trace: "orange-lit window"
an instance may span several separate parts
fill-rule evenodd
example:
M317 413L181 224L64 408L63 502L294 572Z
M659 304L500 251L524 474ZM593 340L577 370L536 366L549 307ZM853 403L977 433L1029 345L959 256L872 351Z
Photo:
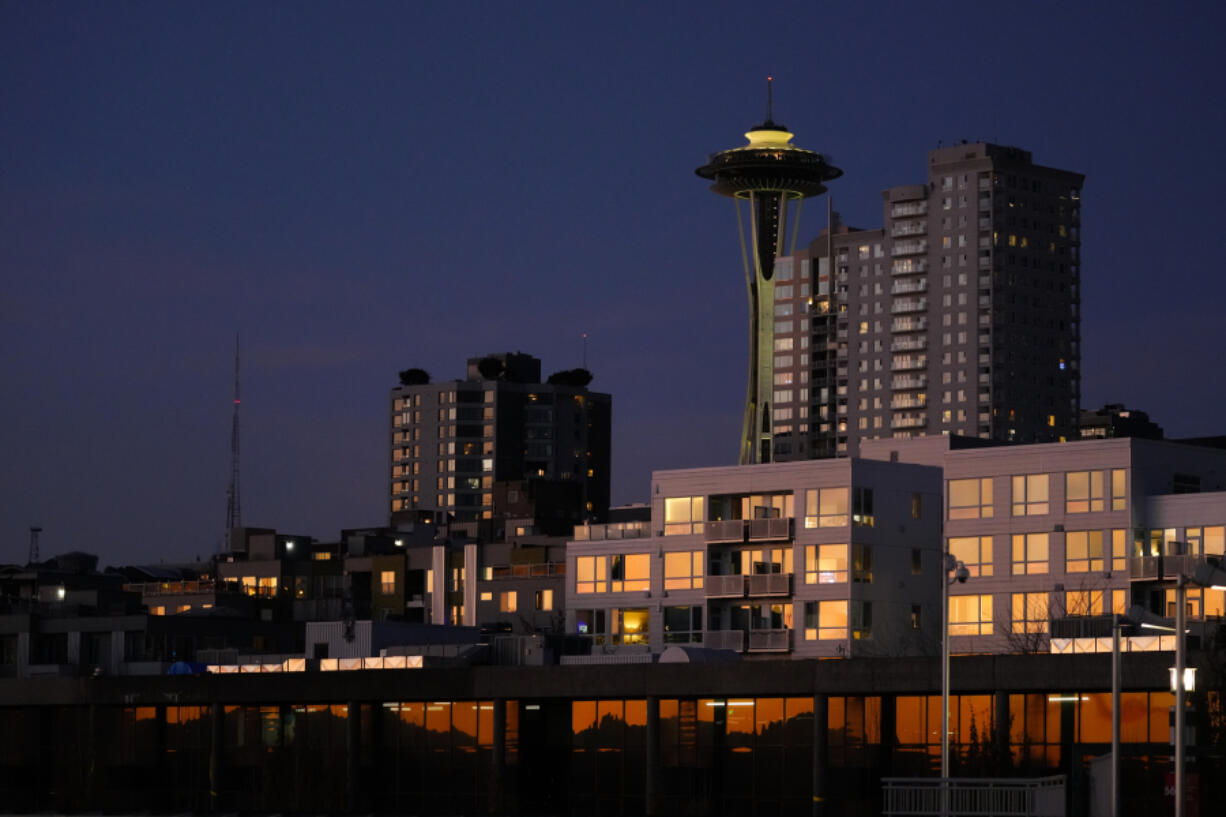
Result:
M703 588L704 568L704 551L678 551L664 554L664 590L685 589L699 589Z
M949 499L948 518L952 520L965 519L992 518L993 514L993 486L991 478L948 480L948 493Z
M1012 538L1012 574L1017 575L1041 574L1048 572L1049 541L1047 533L1033 533L1031 534L1015 534Z
M949 597L949 622L951 635L991 635L993 630L992 596L987 594L979 595L957 595Z
M951 537L948 541L949 552L956 560L960 561L966 566L971 577L983 576L988 577L993 575L993 558L992 545L993 541L991 536L979 537Z
M1079 572L1098 572L1103 571L1105 566L1104 555L1103 531L1071 531L1066 534L1066 556L1065 571L1070 573Z
M1103 471L1080 471L1066 473L1066 513L1077 513L1096 512L1104 510L1103 485Z
M845 583L848 579L848 546L844 544L810 545L805 547L805 584L822 584Z
M1035 515L1045 515L1049 513L1049 479L1047 474L1032 474L1026 475L1012 476L1012 516Z

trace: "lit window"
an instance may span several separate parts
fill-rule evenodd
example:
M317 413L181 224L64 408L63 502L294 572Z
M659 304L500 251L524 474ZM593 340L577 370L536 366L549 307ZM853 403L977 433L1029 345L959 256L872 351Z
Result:
M1104 510L1103 487L1103 473L1099 471L1082 471L1066 473L1066 513L1098 512Z
M1071 590L1066 592L1065 613L1069 616L1096 616L1103 615L1104 590Z
M848 638L848 603L846 600L805 602L805 621L804 636L806 640L839 640Z
M1115 469L1111 471L1111 482L1112 510L1125 510L1127 506L1127 488L1126 471L1123 469Z
M610 575L610 592L646 591L650 589L650 556L646 553L635 554L615 555L610 557L611 562Z
M505 613L516 612L517 606L517 591L505 591L499 593L499 611Z
M553 589L544 589L536 591L535 596L535 606L538 611L552 611L553 607Z
M607 556L581 556L576 558L576 580L575 589L577 594L607 592Z
M664 553L664 590L699 589L703 587L704 569L704 551L680 551Z
M1066 534L1066 558L1065 571L1069 573L1084 572L1096 572L1104 570L1105 565L1104 560L1103 531L1071 531Z
M396 591L396 576L395 571L381 571L380 575L381 593L384 595L393 595Z
M846 582L848 577L848 546L844 544L833 544L829 545L808 545L805 549L805 584L829 584Z
M1012 482L1012 515L1016 516L1031 515L1044 515L1049 513L1049 482L1047 474L1013 475Z
M1049 611L1047 592L1038 592L1034 593L1012 593L1012 633L1019 634L1042 633L1047 632Z
M664 535L672 535L697 534L703 532L703 525L705 498L700 496L694 497L673 497L664 499L665 520Z
M992 596L987 594L981 595L957 595L949 597L949 635L991 635L993 630Z
M853 499L852 518L853 524L868 527L873 527L875 520L873 509L873 489L853 487Z
M949 502L948 519L964 519L992 518L993 514L993 490L991 477L980 479L967 479L949 480L948 485Z
M848 489L844 487L834 488L810 489L806 491L806 513L805 528L824 527L842 527L848 525Z
M961 561L967 569L970 577L993 576L992 536L983 536L981 537L951 537L948 541L948 551L957 561Z
M1012 574L1017 575L1042 574L1048 572L1049 538L1047 533L1033 533L1031 534L1015 534L1012 538Z

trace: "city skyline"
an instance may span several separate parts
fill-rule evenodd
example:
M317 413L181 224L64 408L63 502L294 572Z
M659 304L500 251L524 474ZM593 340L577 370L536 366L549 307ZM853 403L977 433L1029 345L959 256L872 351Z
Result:
M1212 271L1224 243L1215 221L1224 113L1214 83L1226 67L1210 33L1224 12L1207 4L1152 20L1134 3L1103 18L1086 9L1040 4L1023 15L959 4L939 10L767 9L748 19L739 5L620 9L616 15L558 5L531 16L493 5L477 18L448 8L331 5L171 7L1 3L1 193L0 336L5 384L0 562L25 562L29 525L41 525L43 556L79 548L112 563L207 558L221 543L227 485L234 332L243 336L243 521L326 538L385 519L386 395L400 370L419 365L440 381L459 375L455 357L519 351L538 356L546 372L579 366L585 351L595 390L613 395L613 503L646 500L652 469L734 464L746 365L744 293L728 207L692 177L695 157L731 146L761 117L763 78L775 76L775 116L846 172L832 194L845 224L876 227L884 188L926 179L919 157L939 143L984 139L1032 151L1038 163L1085 172L1082 407L1118 402L1146 411L1172 437L1215 434L1226 387L1217 372L1218 306L1226 286ZM825 220L817 207L802 214L800 244L816 237Z

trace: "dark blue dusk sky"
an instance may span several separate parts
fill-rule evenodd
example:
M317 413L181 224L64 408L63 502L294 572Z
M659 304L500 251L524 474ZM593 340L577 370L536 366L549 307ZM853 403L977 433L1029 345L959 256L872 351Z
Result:
M541 357L546 372L580 365L585 331L594 388L614 394L614 502L645 501L652 469L734 463L744 391L746 305L732 208L692 173L710 152L743 144L742 132L762 119L764 76L775 75L776 114L804 147L830 153L846 175L832 184L835 206L852 225L880 226L882 188L925 180L926 152L941 141L989 139L1030 149L1039 163L1083 172L1083 406L1120 402L1146 410L1174 436L1226 432L1222 336L1226 215L1226 68L1221 4L1083 3L65 3L3 1L0 18L0 562L25 562L29 525L43 525L43 554L89 549L109 564L206 557L221 543L228 469L233 335L244 339L243 521L321 537L386 520L387 393L400 369L420 365L440 380L461 376L467 356L518 349ZM816 236L824 207L808 206L803 238Z

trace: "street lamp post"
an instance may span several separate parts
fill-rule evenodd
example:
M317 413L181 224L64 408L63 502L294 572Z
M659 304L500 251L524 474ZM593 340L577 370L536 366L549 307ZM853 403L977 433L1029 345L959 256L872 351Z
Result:
M949 681L950 671L949 616L949 586L955 582L964 583L970 574L965 565L947 552L943 556L942 589L942 629L941 633L942 653L942 705L941 748L941 805L940 812L943 817L949 817L949 704L950 692Z

